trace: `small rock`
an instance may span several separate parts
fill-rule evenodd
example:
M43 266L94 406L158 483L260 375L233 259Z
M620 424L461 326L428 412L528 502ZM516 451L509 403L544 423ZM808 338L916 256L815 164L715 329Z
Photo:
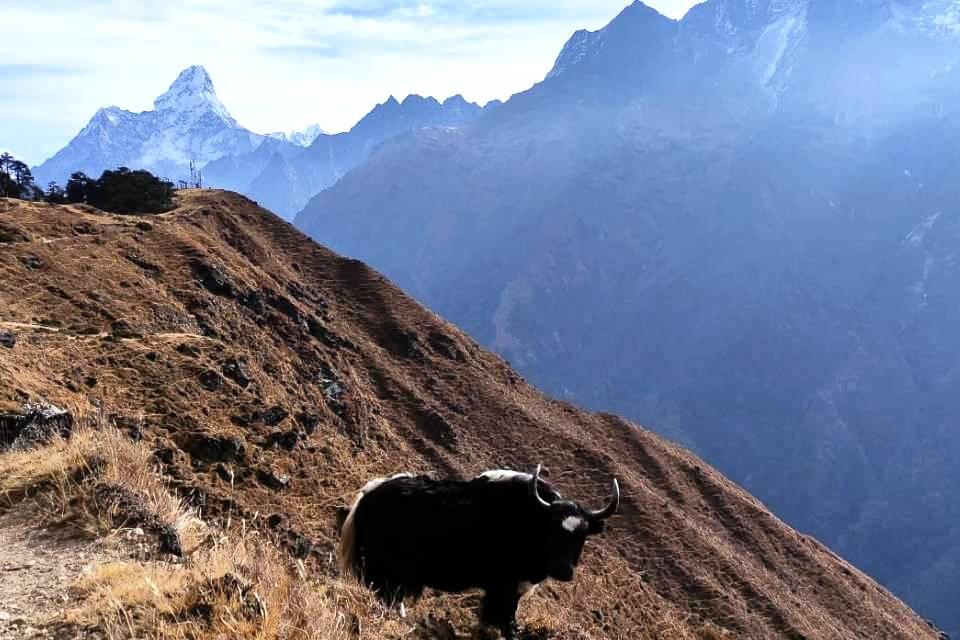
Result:
M290 476L283 474L278 474L271 470L264 470L258 469L256 473L257 478L260 483L269 488L276 490L281 490L287 488L290 482Z
M44 264L42 259L40 257L33 254L28 254L21 257L20 259L24 266L31 270L38 270L42 268Z
M123 254L125 258L135 265L152 275L158 275L162 271L160 267L150 261L140 254L132 251L130 251Z
M202 387L208 391L213 392L221 389L224 383L224 379L216 371L208 370L201 373L199 377L199 382Z
M264 424L268 426L276 426L285 420L290 414L283 408L279 406L275 406L265 410L261 416L261 418Z
M198 435L190 445L190 453L197 458L213 462L229 462L243 457L244 446L237 438L222 436Z
M321 421L321 418L315 414L305 412L298 414L296 418L297 422L307 435L312 435L317 429Z
M201 354L201 350L193 344L188 343L184 342L186 343L182 343L176 347L176 351L186 356L193 358L199 357Z
M229 360L224 364L222 369L223 375L233 381L242 388L246 388L252 381L249 370L249 365L246 358L241 357Z
M11 349L16 345L17 339L16 335L6 332L0 332L0 346Z
M298 431L286 431L284 432L276 433L268 435L268 441L270 445L278 447L288 451L295 449L300 438Z
M217 475L225 482L232 484L236 481L234 470L229 467L221 463L217 465L216 470Z
M137 329L124 320L119 320L111 324L111 334L114 338L127 339L140 339L144 337L143 332Z

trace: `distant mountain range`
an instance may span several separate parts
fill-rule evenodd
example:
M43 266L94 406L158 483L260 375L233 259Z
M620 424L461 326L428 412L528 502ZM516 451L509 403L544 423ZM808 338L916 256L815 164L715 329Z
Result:
M367 158L370 152L385 140L423 127L463 125L479 116L483 109L457 95L443 102L411 94L401 103L392 97L380 104L347 133L329 135L315 125L304 130L260 135L241 126L218 99L210 76L202 66L194 66L182 71L168 90L155 101L153 110L135 114L115 106L100 109L82 131L54 156L32 170L39 185L53 181L63 184L72 172L79 171L95 176L104 170L121 166L146 169L173 180L187 179L191 160L204 171L205 184L242 192L289 219L300 210L313 195L336 182L344 174Z
M636 1L600 31L574 33L544 81L462 128L426 130L385 142L368 160L311 201L294 222L319 241L384 271L414 296L500 352L536 384L592 408L621 412L692 447L798 527L812 533L877 577L942 626L960 633L960 500L960 332L960 180L960 0L708 0L675 22Z
M326 133L319 125L315 124L309 126L302 130L296 130L285 132L276 132L267 134L269 137L294 144L303 147L307 147L315 141L317 137Z

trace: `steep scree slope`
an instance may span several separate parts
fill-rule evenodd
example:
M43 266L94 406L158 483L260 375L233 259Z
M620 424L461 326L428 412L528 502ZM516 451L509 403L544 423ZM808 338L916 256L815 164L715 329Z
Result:
M209 514L242 517L275 530L318 571L331 571L329 558L335 539L335 512L368 477L405 469L466 476L495 465L526 469L541 461L553 471L551 479L572 496L592 504L602 502L611 474L622 479L624 509L604 539L592 543L576 584L548 586L521 607L521 617L541 603L563 638L936 638L936 633L897 599L820 544L791 530L752 498L688 452L615 416L590 414L548 398L526 384L504 362L419 305L365 265L335 256L245 198L221 191L182 191L176 211L150 218L113 216L82 206L61 207L0 199L0 329L18 337L13 348L0 348L0 412L40 397L81 411L103 410L134 436L147 439L169 476Z

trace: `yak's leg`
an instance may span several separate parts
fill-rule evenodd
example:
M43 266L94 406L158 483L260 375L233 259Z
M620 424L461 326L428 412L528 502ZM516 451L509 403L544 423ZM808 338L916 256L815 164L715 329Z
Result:
M376 591L377 594L386 607L392 609L397 608L402 618L405 617L406 613L404 605L404 601L406 596L406 590L402 587L396 587L388 584L383 586Z
M511 586L491 588L486 591L482 602L480 620L482 625L487 625L497 628L507 640L513 640L516 636L516 613L521 595L516 584Z

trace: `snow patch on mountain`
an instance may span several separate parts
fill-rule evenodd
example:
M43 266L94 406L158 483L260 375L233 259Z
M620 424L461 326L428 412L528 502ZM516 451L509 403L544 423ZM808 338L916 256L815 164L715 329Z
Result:
M788 76L790 69L782 66L783 62L789 58L789 54L800 44L807 32L806 5L798 3L792 6L764 28L757 39L753 53L754 67L762 84L769 85L775 78Z

